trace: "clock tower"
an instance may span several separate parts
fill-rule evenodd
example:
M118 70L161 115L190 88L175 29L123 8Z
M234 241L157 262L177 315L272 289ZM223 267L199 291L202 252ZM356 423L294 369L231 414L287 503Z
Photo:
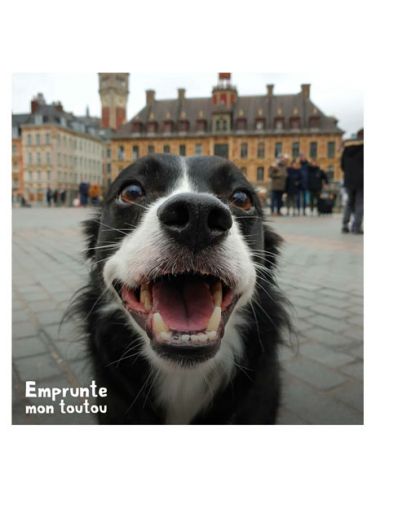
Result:
M126 110L128 94L129 92L128 87L129 73L99 73L99 91L102 107L102 116L101 123L102 127L117 130L120 126L126 122Z

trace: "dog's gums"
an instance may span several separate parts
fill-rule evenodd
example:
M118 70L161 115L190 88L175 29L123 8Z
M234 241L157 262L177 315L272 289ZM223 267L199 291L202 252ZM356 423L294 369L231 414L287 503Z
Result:
M147 333L156 351L162 354L170 348L177 351L190 350L191 354L198 350L200 355L205 348L207 354L217 351L228 319L239 297L224 283L217 277L195 273L174 274L161 275L158 279L140 284L133 289L124 284L118 284L114 285L125 307L134 319Z

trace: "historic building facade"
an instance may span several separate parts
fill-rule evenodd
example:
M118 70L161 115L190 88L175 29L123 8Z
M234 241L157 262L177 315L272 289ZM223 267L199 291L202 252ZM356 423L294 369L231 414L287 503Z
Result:
M112 137L111 152L111 175L112 181L130 163L146 154L157 153L173 153L186 156L197 155L218 155L230 159L242 170L254 185L269 185L268 169L278 153L288 154L290 158L299 157L300 152L306 152L308 159L315 159L333 180L341 180L340 149L343 131L337 126L337 120L324 114L310 99L310 84L303 84L299 93L284 95L274 95L274 85L268 85L266 94L259 96L240 96L237 89L231 83L230 73L220 73L218 83L213 89L210 98L187 98L185 89L178 89L178 99L168 100L156 100L154 91L146 90L146 106L127 123L123 124Z
M126 112L127 102L129 91L128 89L129 73L99 73L99 91L102 108L102 127L117 130L122 124L126 123Z

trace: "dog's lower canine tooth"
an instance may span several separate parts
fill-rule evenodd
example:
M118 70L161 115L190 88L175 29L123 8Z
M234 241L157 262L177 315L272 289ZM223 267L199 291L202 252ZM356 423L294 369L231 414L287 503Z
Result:
M211 290L212 294L216 293L218 291L222 292L222 285L220 281L219 281L211 287Z
M164 340L170 340L171 337L170 333L164 332L159 333L160 337Z
M169 332L168 326L165 323L160 313L155 313L153 318L154 322L155 331L158 333L165 332Z
M221 290L217 290L213 295L212 300L213 298L213 302L216 307L220 307L222 302L222 292Z
M148 292L148 284L143 284L141 285L140 300L143 304L145 300L145 293Z
M221 307L216 306L211 316L207 326L207 331L216 331L220 323L221 317Z

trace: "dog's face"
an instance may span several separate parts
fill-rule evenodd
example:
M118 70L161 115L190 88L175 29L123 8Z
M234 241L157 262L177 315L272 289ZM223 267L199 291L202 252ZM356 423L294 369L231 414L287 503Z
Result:
M231 162L215 157L198 157L183 158L169 154L160 154L146 157L132 164L121 173L110 187L95 234L91 236L91 255L108 291L113 291L113 300L125 313L135 330L142 335L145 343L144 352L150 359L163 364L193 366L214 357L224 343L223 336L231 314L249 303L255 291L258 261L264 246L264 236L261 207L256 193L241 172Z

